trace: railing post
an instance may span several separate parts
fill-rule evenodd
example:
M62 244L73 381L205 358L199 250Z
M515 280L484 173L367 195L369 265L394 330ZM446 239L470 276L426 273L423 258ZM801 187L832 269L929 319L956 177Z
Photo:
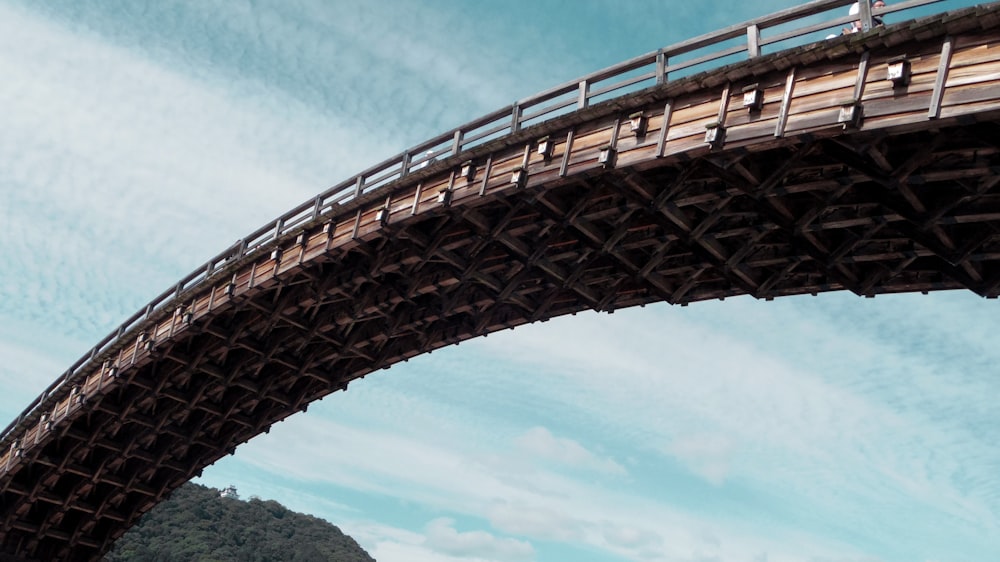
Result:
M579 109L584 109L589 105L589 101L588 97L589 93L589 82L586 80L582 80L584 81L579 82L578 91L578 101L577 105Z
M656 84L659 85L666 83L667 77L666 69L668 60L666 54L661 51L656 56Z
M312 217L314 219L319 217L321 213L322 203L322 197L318 195L315 197ZM405 164L404 166L404 175L405 173Z
M362 192L364 184L364 175L359 175L356 179L356 183L355 187L354 196L356 198L360 196Z
M518 103L514 103L512 107L512 116L510 130L512 134L518 132L521 124L520 121L522 114L522 109Z
M451 155L453 156L459 153L461 149L463 137L463 132L459 129L455 130L451 150Z
M400 179L404 178L408 175L411 158L411 155L409 151L403 153L401 165Z
M752 24L747 27L746 35L747 33L747 50L749 58L754 58L760 56L760 31L757 24Z
M871 10L871 2L866 0L862 0L858 2L859 10L859 17L861 24L861 29L866 32L871 30L873 28L874 22Z

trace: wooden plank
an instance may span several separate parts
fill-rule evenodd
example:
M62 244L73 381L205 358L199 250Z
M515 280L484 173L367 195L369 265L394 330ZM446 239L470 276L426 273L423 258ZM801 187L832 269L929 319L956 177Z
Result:
M657 142L656 157L661 159L665 154L665 147L669 130L670 130L672 114L673 99L670 99L665 102L661 127Z
M681 125L672 125L667 136L667 148L665 153L676 153L675 149L678 143L686 143L693 140L697 143L703 142L704 138L705 124L709 121L709 117L704 120L688 123Z
M931 92L919 92L919 93L908 95L899 99L885 98L870 101L866 100L864 107L864 114L866 120L878 117L889 116L925 111L931 96Z
M487 185L489 179L492 172L493 154L490 154L487 159L483 172L483 176L480 184L479 195L483 197L486 193Z
M960 36L956 36L954 47L956 51L983 50L1000 47L1000 31L995 30L992 30L981 33L964 33Z
M869 81L866 87L863 100L866 104L873 100L884 99L892 99L901 97L899 89L894 87L891 81L887 80L883 74L876 80ZM917 94L930 94L934 88L935 75L932 73L923 73L918 75L912 75L910 83L906 88L905 96Z
M790 117L785 134L794 133L798 134L819 128L828 127L832 128L831 133L838 131L842 127L838 124L839 108L829 108L806 113L793 115L795 116Z
M858 74L856 66L844 72L833 73L807 80L797 76L797 83L795 89L795 94L797 98L806 98L808 97L819 98L833 89L854 88L856 85Z
M609 121L604 121L598 126L586 128L577 128L574 138L574 153L602 147L608 145L612 136L612 128L613 122Z
M949 94L942 104L943 108L955 109L964 105L978 104L985 103L990 106L996 103L1000 103L1000 78L986 83L978 84L973 87L968 87L955 91L949 91Z
M513 154L508 152L507 154L496 154L492 162L490 175L488 177L485 189L490 190L496 189L502 190L510 186L509 181L514 170L521 166L521 154Z
M866 50L862 55L858 67L856 84L853 93L853 100L859 102L863 97L868 74L868 70L871 52ZM862 9L863 14L867 10L870 19L870 4L866 6L864 2L860 2L864 6Z
M915 111L911 111L906 113L893 113L888 115L878 116L870 116L866 114L864 121L862 125L862 129L869 130L892 128L913 124L916 120L922 121L926 121L926 101L929 97L924 99L924 103L920 104Z
M970 117L974 120L979 120L980 115L1000 110L1000 101L993 95L976 102L969 102L959 106L951 106L948 104L944 104L939 119L943 120L945 119L959 117ZM984 118L991 121L995 116Z
M802 113L834 107L839 107L854 100L853 96L855 87L851 84L836 88L831 88L821 94L816 94L804 97L795 95L793 99L793 105L796 113Z
M794 66L789 69L786 79L785 88L777 121L774 131L774 137L779 138L783 137L785 134L792 99L796 82L795 77L796 70Z
M708 148L704 143L704 126L701 129L701 135L688 135L677 138L668 143L665 156L671 156L677 154L686 154L693 157L708 152Z
M716 122L719 127L724 127L728 108L730 100L731 82L727 82L721 96Z
M645 143L645 144L626 150L622 150L618 152L616 163L616 167L623 167L621 168L631 167L646 162L652 158L655 158L655 153L656 147L655 143Z
M455 183L456 174L456 170L453 168L450 173L448 182L447 187L444 189L449 192L453 192Z
M466 178L461 175L461 170L460 168L456 175L456 181L453 187L454 194L453 197L455 200L469 196L478 195L478 189L475 184L474 178L472 179Z
M977 48L969 48L962 50L957 49L953 44L953 58L951 68L953 70L996 61L1000 56L1000 46L996 47L981 46Z
M621 124L621 119L616 118L613 123L611 130L611 137L608 144L612 149L616 149L620 132Z
M777 119L764 120L756 121L735 126L727 126L726 141L727 146L731 146L735 143L768 137L772 137L776 127Z
M693 108L699 108L705 104L714 102L715 97L713 92L694 84L693 88L675 96L674 112L680 117L684 118L684 111Z
M359 232L363 210L358 208L355 218L352 230L351 239L357 239L359 235Z
M963 86L1000 79L1000 60L995 62L981 63L974 66L968 66L958 69L953 67L949 70L946 85L947 89Z
M772 75L766 81L756 81L762 91L763 103L759 110L751 112L742 104L743 87L736 88L735 98L731 103L725 119L726 126L730 129L736 126L754 122L773 120L778 117L785 84L783 75L780 79Z
M567 133L567 136L561 160L559 171L559 176L564 178L567 174L567 170L569 163L571 153L573 149L575 132L575 128L571 128Z

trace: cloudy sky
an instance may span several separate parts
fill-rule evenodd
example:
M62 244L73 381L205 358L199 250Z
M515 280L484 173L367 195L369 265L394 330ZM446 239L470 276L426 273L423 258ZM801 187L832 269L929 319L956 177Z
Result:
M963 292L869 298L838 294L760 302L745 298L680 307L658 306L557 319L453 346L368 378L296 415L207 470L200 482L217 487L235 484L243 496L258 495L328 519L356 538L380 562L676 561L733 562L988 561L1000 551L1000 322L996 304ZM663 0L352 1L306 0L106 2L94 0L0 1L0 414L4 425L89 347L162 290L234 241L321 190L411 145L542 89L676 41L796 4L790 0L676 2Z

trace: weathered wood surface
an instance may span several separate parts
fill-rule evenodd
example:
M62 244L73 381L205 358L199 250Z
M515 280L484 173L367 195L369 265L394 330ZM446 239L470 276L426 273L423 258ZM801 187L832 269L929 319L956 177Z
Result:
M504 328L588 309L603 311L660 301L678 304L747 294L760 298L848 289L860 295L964 288L991 299L1000 293L1000 51L1000 10L993 6L791 50L625 96L521 131L413 172L375 193L362 195L219 268L208 281L183 293L176 308L151 310L141 327L94 358L94 366L25 420L0 456L0 538L4 547L30 557L78 559L95 558L156 501L239 444L350 381L427 351ZM886 79L887 64L903 55L910 66L909 84L895 86ZM743 107L744 88L756 84L764 94L759 111ZM862 117L842 124L842 108L856 106ZM537 150L544 136L553 142L549 154ZM644 135L632 131L636 112ZM719 141L705 142L713 129Z

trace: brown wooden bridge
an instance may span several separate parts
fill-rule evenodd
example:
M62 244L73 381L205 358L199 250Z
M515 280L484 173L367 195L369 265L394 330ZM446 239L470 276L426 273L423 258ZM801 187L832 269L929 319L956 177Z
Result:
M413 148L317 196L226 250L151 302L69 369L0 434L0 559L97 560L129 526L170 492L243 442L359 377L437 348L506 328L585 310L604 311L662 301L674 304L743 295L759 298L843 290L861 295L965 288L989 299L1000 294L1000 41L1000 5L991 4L904 21L906 10L934 2L913 0L873 11L862 4L860 17L868 32L814 41L850 22L847 0L820 0L650 53L538 94ZM877 15L902 23L873 28Z

